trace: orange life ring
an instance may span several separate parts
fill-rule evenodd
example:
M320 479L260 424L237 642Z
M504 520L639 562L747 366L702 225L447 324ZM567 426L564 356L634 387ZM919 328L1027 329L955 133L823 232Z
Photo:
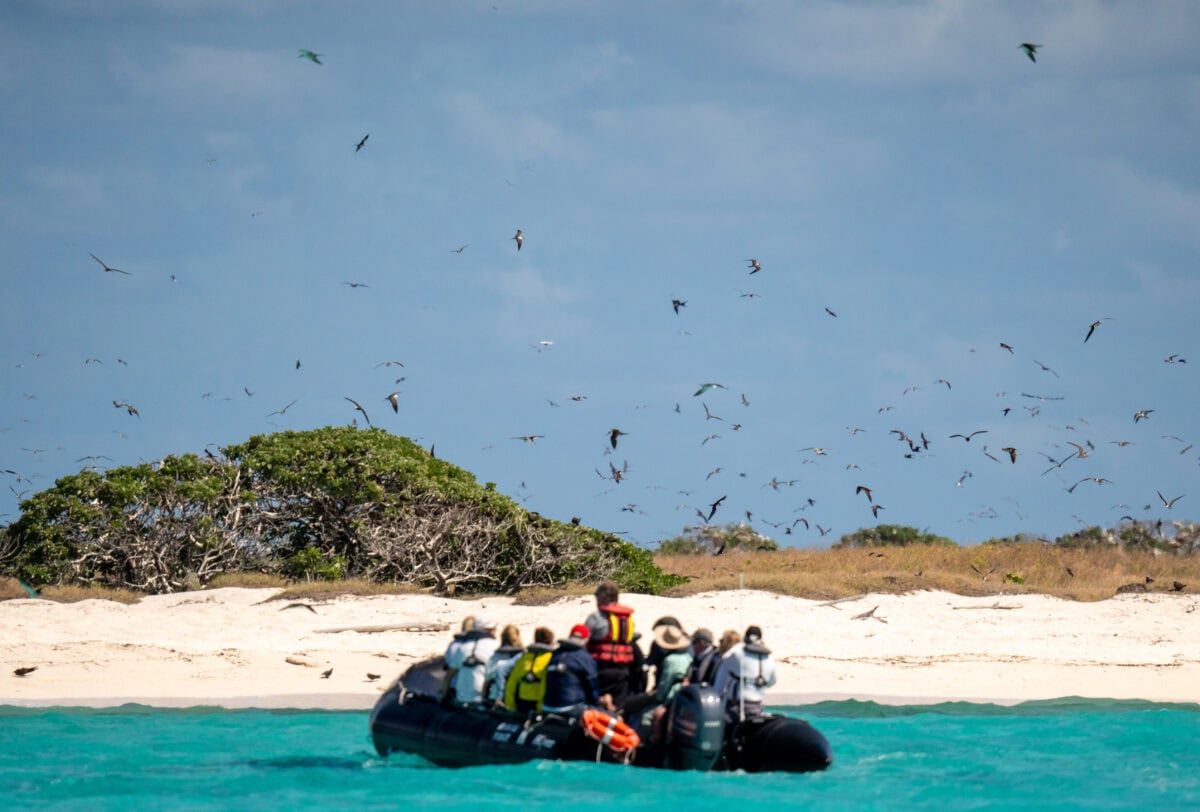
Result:
M596 740L616 753L627 753L638 747L640 743L640 739L637 733L618 717L599 710L589 708L584 710L582 717L583 727L588 736Z

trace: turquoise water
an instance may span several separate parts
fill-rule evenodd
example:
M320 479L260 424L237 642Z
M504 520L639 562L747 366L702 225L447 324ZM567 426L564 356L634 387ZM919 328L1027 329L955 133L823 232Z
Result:
M440 812L544 809L569 804L572 812L664 809L675 803L690 812L768 809L802 805L805 809L1200 809L1200 706L1062 699L1008 708L958 703L910 708L841 701L777 710L806 718L825 734L834 748L835 765L820 774L694 774L579 763L538 762L520 766L444 769L410 756L377 757L368 741L366 712L162 710L133 706L107 710L0 708L0 801L5 809L216 809L275 810L433 808Z

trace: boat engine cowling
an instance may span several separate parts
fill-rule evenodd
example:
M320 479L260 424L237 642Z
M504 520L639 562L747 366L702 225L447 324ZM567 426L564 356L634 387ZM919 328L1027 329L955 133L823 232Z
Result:
M443 696L447 682L447 669L444 657L438 656L414 664L407 669L400 679L401 684L407 693L438 699Z
M672 769L708 771L713 768L722 753L725 731L724 705L719 695L711 688L692 685L687 685L678 690L669 706L667 724L666 749L666 766Z

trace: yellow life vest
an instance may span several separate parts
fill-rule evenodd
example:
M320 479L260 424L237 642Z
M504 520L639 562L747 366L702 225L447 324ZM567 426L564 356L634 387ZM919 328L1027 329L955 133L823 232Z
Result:
M537 710L541 710L546 687L546 673L552 654L551 650L527 650L516 661L505 682L504 701L505 707L511 710L518 710L518 700L525 704L536 703Z

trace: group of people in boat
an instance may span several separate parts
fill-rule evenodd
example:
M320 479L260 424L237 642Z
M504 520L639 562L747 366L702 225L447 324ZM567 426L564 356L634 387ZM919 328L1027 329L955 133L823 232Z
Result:
M678 689L689 684L710 686L723 698L729 722L762 715L765 691L776 683L776 664L762 640L762 629L752 625L742 634L730 629L715 641L711 629L699 628L688 634L677 619L667 616L654 622L648 654L641 650L631 608L620 603L618 585L606 580L595 589L596 610L557 641L551 628L537 627L532 644L523 647L517 626L507 625L497 633L497 623L486 617L467 618L444 654L449 676L445 702L501 708L519 712L549 712L575 715L588 708L601 708L639 727L653 727Z

